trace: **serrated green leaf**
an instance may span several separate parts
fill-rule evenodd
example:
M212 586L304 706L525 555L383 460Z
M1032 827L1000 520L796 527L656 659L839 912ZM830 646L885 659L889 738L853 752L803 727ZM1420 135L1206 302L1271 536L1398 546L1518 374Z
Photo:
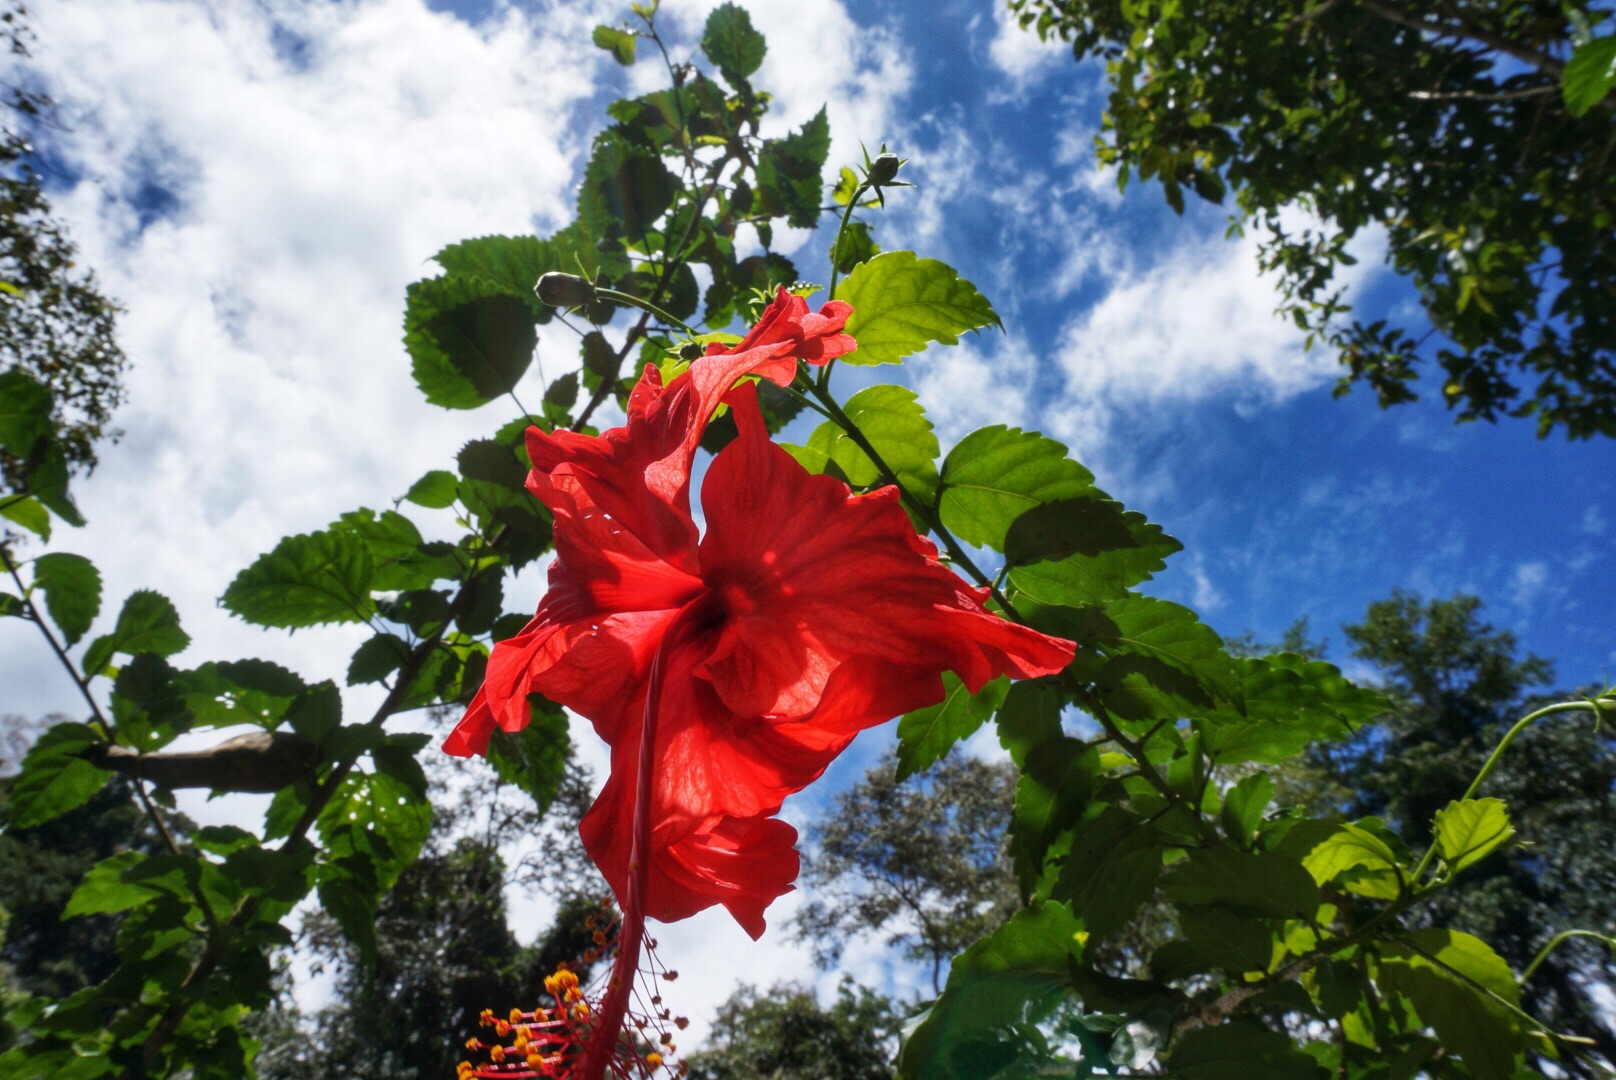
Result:
M0 374L0 448L21 458L30 456L37 440L53 435L50 419L53 403L50 391L26 372L14 368Z
M594 29L592 39L596 46L612 54L613 58L621 65L627 67L635 63L638 38L636 34L601 24Z
M34 498L29 497L5 496L0 498L0 517L11 521L36 534L43 540L49 540L51 531L50 515L44 505Z
M1274 854L1245 852L1225 846L1191 851L1163 880L1162 890L1175 903L1186 906L1221 906L1249 916L1276 918L1313 918L1320 902L1318 886L1299 861Z
M971 432L950 451L942 469L939 509L944 526L967 543L1003 551L1006 534L1012 522L1028 510L1043 503L1083 496L1093 491L1093 475L1067 456L1067 447L1037 433L996 425Z
M1231 840L1242 845L1249 843L1261 822L1263 814L1275 791L1274 777L1267 773L1254 773L1240 780L1224 794L1220 815L1224 830Z
M119 913L146 902L158 891L143 884L125 882L125 874L146 861L147 855L131 851L116 854L104 859L89 870L64 907L61 916L63 920L82 915Z
M464 275L449 275L414 282L406 291L404 344L412 359L412 374L429 403L452 409L474 409L502 395L515 386L532 361L538 318L527 301L486 278Z
M1454 801L1435 814L1434 835L1443 859L1448 863L1450 873L1457 873L1481 860L1510 839L1514 833L1505 804L1496 798Z
M1430 929L1409 933L1399 942L1384 946L1378 981L1385 991L1405 997L1425 1024L1429 1025L1446 1048L1458 1056L1478 1080L1513 1080L1524 1043L1523 1030L1513 1013L1477 989L1482 988L1515 1006L1519 1000L1519 990L1511 969L1486 943L1468 934L1450 930Z
M822 172L829 148L829 131L826 110L822 109L798 130L781 139L767 139L758 154L757 167L758 193L770 215L784 215L794 228L813 228L821 210Z
M1240 707L1243 699L1231 658L1223 649L1221 639L1186 607L1150 597L1129 596L1083 612L1078 620L1063 623L1054 631L1095 650L1106 659L1097 681L1108 707L1127 719L1156 719L1163 715L1207 711L1219 700Z
M977 1080L981 1073L971 1065L965 1047L975 1041L994 1038L994 1033L1015 1024L1037 1022L1066 995L1071 964L1082 954L1078 936L1083 926L1063 904L1045 902L1016 913L1006 924L953 959L944 992L901 1048L897 1074L907 1080Z
M409 647L401 638L388 632L371 637L359 647L352 656L347 674L347 684L351 686L378 682L400 668L410 653Z
M972 735L1002 704L1009 687L1008 678L1000 678L986 684L979 693L973 695L957 676L946 671L942 677L946 694L941 702L906 714L898 721L897 778L900 782L936 763L958 742Z
M559 707L544 701L533 709L529 724L519 732L512 733L496 730L489 743L487 759L503 781L516 785L532 797L541 815L547 811L555 797L571 748L566 716Z
M1328 884L1344 873L1358 869L1393 872L1393 895L1395 895L1395 869L1398 864L1397 855L1386 843L1372 832L1350 823L1342 823L1333 834L1312 848L1301 861L1304 867L1320 886Z
M1295 756L1317 742L1343 739L1388 710L1384 697L1350 682L1333 665L1294 654L1283 653L1261 658L1239 658L1232 661L1239 680L1243 705L1239 711L1219 708L1206 728L1203 747L1214 762L1227 765L1251 761L1276 764Z
M1070 903L1094 941L1108 940L1124 928L1154 894L1162 869L1162 851L1135 816L1115 806L1107 806L1101 813L1078 822L1073 829L1071 843L1050 895Z
M124 603L112 632L97 638L85 652L82 663L85 674L93 676L99 674L114 655L120 653L133 656L145 652L167 657L188 647L191 638L180 628L178 612L168 599L155 591L139 590L129 596Z
M346 531L328 531L286 537L272 550L236 576L220 600L234 614L256 625L285 628L299 628L327 623L362 622L376 610L370 596L374 566L369 550L358 536Z
M609 130L596 137L579 193L578 226L590 236L638 241L653 229L656 222L672 205L679 186L656 152L629 142L616 132Z
M31 828L81 806L103 787L112 776L78 757L78 753L101 740L95 731L86 724L68 722L55 725L46 731L29 750L11 787L11 804L8 824L14 828Z
M81 556L67 553L47 553L33 561L34 586L44 592L46 609L63 634L66 645L71 646L79 640L92 624L100 609L102 581L99 572L89 560Z
M435 509L447 508L453 504L457 496L457 488L458 482L454 474L444 470L434 470L425 474L411 486L404 498L423 507Z
M701 42L703 52L730 84L738 87L759 68L766 54L766 43L764 37L754 29L747 11L735 3L726 3L716 8L708 17Z
M875 243L866 222L851 221L833 243L831 254L832 261L840 273L849 273L858 266L880 253L880 249Z
M895 363L933 343L957 344L961 334L1001 322L988 301L952 268L935 259L918 259L912 251L888 251L862 264L837 287L836 298L854 306L845 329L858 343L858 349L842 358L842 362L860 365Z
M1165 559L1183 548L1181 544L1136 512L1126 510L1112 500L1092 495L1046 503L1028 510L1012 522L1003 541L1013 589L1044 605L1082 606L1123 598L1130 587L1146 580L1165 567Z
M936 437L913 390L895 385L876 385L857 392L844 406L844 411L889 467L895 470L904 490L924 502L930 502L937 483L935 459L940 451ZM861 488L872 486L883 480L881 472L868 455L839 427L828 420L811 434L807 450L817 451L836 464L851 485Z
M1606 36L1584 42L1575 49L1562 73L1562 91L1567 110L1574 116L1583 116L1601 102L1616 85L1616 36Z
M1289 1037L1274 1031L1253 1020L1242 1019L1220 1025L1192 1030L1174 1043L1169 1060L1171 1075L1189 1080L1326 1080L1328 1073L1317 1061L1295 1046Z

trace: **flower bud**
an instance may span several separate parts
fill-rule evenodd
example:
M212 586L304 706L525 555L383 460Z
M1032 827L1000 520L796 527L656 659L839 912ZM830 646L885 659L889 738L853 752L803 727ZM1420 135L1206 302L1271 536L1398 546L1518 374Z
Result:
M592 303L596 297L596 289L590 281L576 275L559 272L548 272L540 278L535 290L540 300L550 306L560 308L576 308Z
M868 179L872 185L881 186L890 184L894 181L899 170L904 162L896 154L889 152L883 152L876 157L868 169Z
M694 342L687 342L680 347L678 354L681 360L692 361L701 357L705 354L705 349L701 344Z

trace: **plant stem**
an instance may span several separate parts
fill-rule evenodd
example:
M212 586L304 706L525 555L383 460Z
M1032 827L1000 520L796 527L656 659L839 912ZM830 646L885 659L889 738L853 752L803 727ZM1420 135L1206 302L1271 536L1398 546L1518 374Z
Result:
M831 271L826 295L826 299L834 299L839 272L837 254L841 244L842 237L848 226L851 214L859 199L868 188L867 182L861 184L856 188L843 213L842 218L830 249L831 263Z
M1524 985L1557 947L1566 941L1576 937L1585 937L1602 942L1611 949L1616 950L1616 939L1592 931L1577 929L1570 929L1557 934L1544 946L1522 972L1518 979L1518 984Z
M1597 717L1602 716L1605 709L1616 710L1616 699L1601 698L1597 699L1558 703L1544 707L1528 714L1515 723L1499 742L1459 801L1470 800L1499 763L1504 753L1517 736L1533 723L1544 717L1564 712L1581 711L1592 711ZM1438 847L1434 839L1411 876L1411 884L1416 887L1435 857Z
M694 337L698 332L682 320L676 318L651 302L614 289L606 288L596 288L596 294L623 304L638 308L660 319L666 324L677 326Z

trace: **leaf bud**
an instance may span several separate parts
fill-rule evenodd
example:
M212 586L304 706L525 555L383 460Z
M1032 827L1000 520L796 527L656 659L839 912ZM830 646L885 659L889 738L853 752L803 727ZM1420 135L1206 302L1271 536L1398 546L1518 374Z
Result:
M678 353L681 360L692 361L701 357L705 354L705 350L703 346L696 342L688 342L680 346Z
M894 153L884 152L875 157L868 170L868 179L871 184L878 187L892 184L895 179L900 168L905 162Z
M553 307L570 309L588 305L596 299L596 291L594 285L586 279L576 275L560 272L547 272L539 279L535 291L542 302Z

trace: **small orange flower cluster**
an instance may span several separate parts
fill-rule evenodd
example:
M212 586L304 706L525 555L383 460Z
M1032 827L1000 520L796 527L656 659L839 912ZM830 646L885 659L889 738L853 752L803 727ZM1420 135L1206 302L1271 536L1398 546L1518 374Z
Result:
M479 1021L500 1041L490 1042L474 1035L465 1045L472 1055L487 1058L480 1064L467 1059L458 1064L456 1080L557 1080L573 1077L592 1038L609 1038L616 1041L608 1059L608 1073L623 1080L651 1080L659 1074L670 1079L685 1076L689 1063L669 1061L676 1048L668 1024L682 1031L689 1023L685 1017L674 1017L655 991L643 997L637 985L632 997L648 1004L628 1011L622 1032L598 1031L592 1020L605 989L606 976L583 985L577 973L564 963L543 981L547 1004L528 1011L513 1007L506 1017L496 1017L492 1009L483 1009ZM592 965L615 951L616 913L588 919L595 945L579 959ZM647 941L647 967L640 970L644 986L657 979L674 980L678 973L664 970L654 954L655 941Z

